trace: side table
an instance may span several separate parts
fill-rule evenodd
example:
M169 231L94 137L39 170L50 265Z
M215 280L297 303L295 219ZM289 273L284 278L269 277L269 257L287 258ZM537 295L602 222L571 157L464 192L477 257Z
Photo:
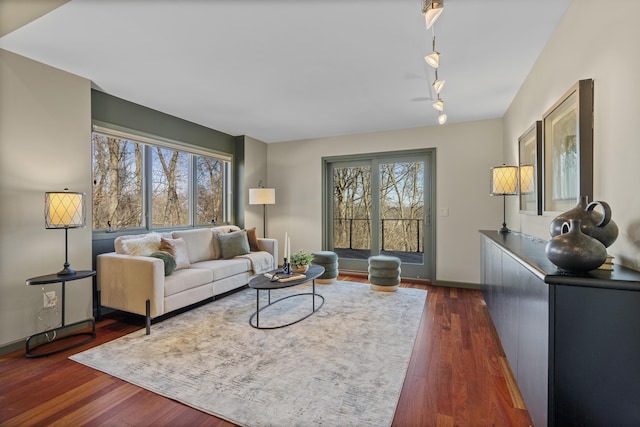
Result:
M26 285L43 285L57 283L61 283L62 288L61 301L61 325L53 329L37 333L28 337L25 344L26 354L26 358L32 358L46 356L56 354L87 343L93 340L96 335L95 319L93 317L70 324L65 324L65 286L66 282L78 280L92 277L96 275L96 271L92 270L81 270L72 275L58 275L57 273L31 278L26 280ZM47 352L34 353L35 350L53 343L59 341L77 336L87 336L88 338L80 342L74 342L70 345ZM56 333L66 327L78 325L83 323L89 323L91 326L91 332L77 332L59 336ZM49 333L55 333L56 335L54 339L50 341L48 340L30 347L30 343L32 339L48 334Z

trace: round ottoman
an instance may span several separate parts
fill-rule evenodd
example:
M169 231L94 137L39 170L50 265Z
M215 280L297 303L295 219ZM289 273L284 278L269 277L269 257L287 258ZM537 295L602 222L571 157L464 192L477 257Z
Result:
M368 277L372 290L391 292L396 291L401 280L400 276L401 270L401 260L397 257L381 255L369 257L368 261L369 265L368 270L369 275Z
M338 258L337 254L331 251L319 251L312 253L313 257L312 263L324 267L325 270L323 274L316 279L316 283L321 284L328 284L335 283L338 275Z

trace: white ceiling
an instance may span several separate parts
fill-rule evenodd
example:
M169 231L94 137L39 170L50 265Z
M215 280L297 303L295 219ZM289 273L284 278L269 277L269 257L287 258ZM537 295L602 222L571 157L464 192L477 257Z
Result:
M419 0L74 0L0 39L0 47L91 80L98 90L233 135L245 135L271 142L436 125L437 113L431 106L434 95L431 85L435 74L422 58L431 51L431 30L426 30ZM436 49L442 53L439 77L447 82L441 94L450 123L501 117L572 0L445 0L443 14L435 25Z

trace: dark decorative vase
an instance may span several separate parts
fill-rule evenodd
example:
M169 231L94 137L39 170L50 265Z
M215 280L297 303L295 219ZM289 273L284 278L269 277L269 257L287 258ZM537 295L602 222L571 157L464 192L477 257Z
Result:
M581 221L581 229L583 233L596 239L606 247L614 243L618 235L618 228L615 222L611 218L611 209L607 202L597 201L588 204L588 196L579 196L578 203L575 207L553 219L550 225L550 233L552 237L562 234L562 228L565 223L572 219ZM604 213L597 212L593 209L600 206Z
M596 269L602 265L607 256L607 251L605 246L598 240L587 235L581 231L581 220L570 219L568 223L565 223L562 229L563 233L552 238L547 244L545 250L548 259L560 269L567 272L578 273L590 271Z

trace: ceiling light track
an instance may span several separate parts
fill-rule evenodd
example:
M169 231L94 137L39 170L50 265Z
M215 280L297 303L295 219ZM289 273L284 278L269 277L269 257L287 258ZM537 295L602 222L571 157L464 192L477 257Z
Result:
M442 14L444 7L444 0L422 0L422 12L425 18L426 28L432 30L432 52L424 57L425 62L434 69L435 77L432 85L437 96L437 101L432 104L433 108L439 112L437 120L440 125L446 124L447 119L447 115L444 111L444 102L441 97L441 92L446 81L438 77L438 70L440 66L440 53L436 49L435 27L432 27Z

